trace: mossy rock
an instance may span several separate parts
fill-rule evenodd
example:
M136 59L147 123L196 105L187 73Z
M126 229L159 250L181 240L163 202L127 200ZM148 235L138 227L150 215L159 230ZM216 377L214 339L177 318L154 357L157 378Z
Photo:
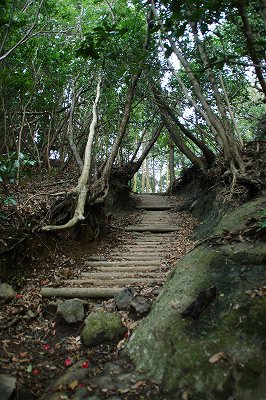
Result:
M264 399L264 373L266 365L265 348L265 317L266 305L264 299L258 296L250 296L266 279L265 265L266 257L266 245L261 243L241 243L234 246L222 246L215 248L209 248L203 245L196 248L179 261L174 272L157 299L151 312L132 336L126 349L138 368L145 372L147 377L155 379L162 384L162 387L169 399L174 398L188 389L190 400L222 400L231 398L245 400L253 398L260 400ZM183 318L182 313L196 298L200 291L207 289L215 285L219 291L217 296L197 319ZM222 351L227 357L213 364L209 362L210 357Z
M102 343L107 342L118 341L125 334L126 330L125 326L123 326L119 317L115 314L110 313L102 311L96 311L98 312L93 312L86 318L85 322L85 326L82 331L81 337L84 344L89 347L95 346Z
M214 235L222 234L224 230L237 231L245 228L250 219L259 219L258 211L259 212L266 208L266 195L258 197L257 199L248 202L237 208L225 215L223 217L217 226L214 231Z

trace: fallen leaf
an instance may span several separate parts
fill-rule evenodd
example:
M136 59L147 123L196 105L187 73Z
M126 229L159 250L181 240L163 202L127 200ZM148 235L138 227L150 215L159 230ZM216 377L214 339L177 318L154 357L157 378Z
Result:
M21 294L17 294L16 293L15 298L22 298L24 296Z
M21 357L25 357L29 355L28 352L21 352L20 355Z
M79 384L80 383L76 380L75 380L68 385L70 389L74 390Z
M215 354L209 358L209 362L212 364L213 364L221 360L221 359L226 360L227 360L227 358L224 352L219 352Z

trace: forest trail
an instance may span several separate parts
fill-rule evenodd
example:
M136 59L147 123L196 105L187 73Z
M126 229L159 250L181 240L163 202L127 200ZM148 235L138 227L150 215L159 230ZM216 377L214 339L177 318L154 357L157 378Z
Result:
M164 195L154 194L142 194L137 196L137 201L135 219L133 224L126 226L121 233L119 238L119 245L111 250L107 256L92 256L86 261L84 270L74 279L64 280L63 285L56 287L47 286L42 288L41 293L43 297L63 297L72 298L76 297L83 298L109 298L113 297L125 287L130 286L138 287L143 285L150 286L163 285L169 271L169 260L168 256L172 247L177 238L178 232L180 228L177 223L176 213L173 209L173 204L170 198ZM171 258L171 262L176 261Z
M40 253L31 272L27 277L26 283L11 301L4 303L0 315L0 334L3 345L0 354L1 367L0 374L16 375L15 382L31 392L27 399L34 399L33 393L45 400L52 399L78 399L93 393L100 399L116 394L123 397L124 390L129 399L138 399L142 393L145 398L157 398L158 388L153 382L148 382L133 373L132 364L126 359L119 360L121 351L140 322L148 311L137 309L135 304L150 306L159 293L163 284L179 259L194 246L189 238L195 221L187 212L177 210L178 198L159 194L131 194L136 209L117 213L117 217L113 216L111 231L102 239L87 243L77 239L52 243L48 257L45 251L42 259L41 249L47 250L43 243L36 251ZM84 327L84 318L100 310L104 311L109 315L113 314L119 318L127 332L120 342L108 342L88 348L81 340L81 334ZM60 305L65 303L64 298L84 298L84 317L76 323L69 323L57 312ZM134 305L125 309L118 306L115 295L128 287L132 289ZM77 381L86 386L74 388L70 385ZM81 397L76 397L78 392L84 393ZM64 275L67 270L71 275Z

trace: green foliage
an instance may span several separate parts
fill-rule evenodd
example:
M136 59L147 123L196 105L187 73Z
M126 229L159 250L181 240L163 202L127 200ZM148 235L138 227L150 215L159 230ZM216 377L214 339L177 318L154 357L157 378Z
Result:
M29 155L21 153L18 155L14 152L9 155L0 155L0 183L14 183L17 175L18 167L20 167L21 171L24 175L29 175L31 167L35 165L36 161L31 159ZM13 203L6 198L5 200L10 204Z
M264 210L259 212L258 211L259 218L260 218L258 222L259 227L258 231L263 230L261 229L266 229L266 210Z

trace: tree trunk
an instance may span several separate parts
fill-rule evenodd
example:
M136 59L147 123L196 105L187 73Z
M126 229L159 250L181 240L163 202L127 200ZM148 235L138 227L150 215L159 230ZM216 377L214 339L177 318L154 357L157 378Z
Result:
M188 61L177 46L171 35L167 33L161 20L156 9L155 5L154 0L151 0L151 9L154 16L163 34L164 34L170 45L172 50L177 57L186 72L194 91L195 96L197 97L201 104L207 117L207 119L212 126L213 130L217 132L217 137L216 139L222 147L224 154L224 160L228 163L230 172L235 175L238 171L238 169L241 173L245 173L245 166L243 161L240 155L240 150L238 144L235 140L231 133L226 131L223 125L220 121L216 116L209 105L207 100L204 95L198 82Z
M131 168L129 166L129 178L130 180L137 171L138 171L142 164L145 159L146 158L156 142L163 128L164 124L162 122L157 129L154 132L151 138L148 142L146 146L143 150L141 155L137 161L135 162Z
M255 71L263 92L266 98L266 82L263 76L263 73L261 65L261 61L257 55L255 44L254 36L253 32L248 16L246 12L246 7L245 0L238 0L237 2L237 6L239 14L242 20L243 26L243 32L246 39L247 47L251 58L255 66ZM263 10L265 10L265 4L262 5L264 6Z
M52 231L66 229L72 227L77 224L78 221L85 219L84 214L85 205L87 196L88 188L88 184L90 173L91 162L92 154L92 148L93 140L98 121L97 114L97 109L100 95L101 81L101 76L99 78L96 91L96 95L95 100L93 106L93 117L91 123L85 151L83 168L76 188L72 191L75 193L78 193L78 198L76 207L73 218L63 225L49 225L42 227L42 231Z
M179 149L192 163L192 164L203 171L205 171L205 166L202 160L193 153L187 146L175 127L174 127L167 114L168 113L162 113L162 117L165 125L167 128L169 132L170 136Z
M206 160L207 165L212 165L215 159L215 155L206 145L203 141L195 137L178 119L175 114L175 112L167 103L165 99L164 100L161 93L159 93L153 86L153 93L156 101L159 107L169 114L176 125L177 125L187 138L191 140L202 152Z
M133 76L128 90L125 105L123 117L121 121L118 134L114 142L110 153L104 167L100 178L94 184L92 188L92 195L90 200L92 204L99 203L103 202L106 197L108 193L109 185L109 180L114 161L117 156L122 140L125 135L129 120L132 104L132 102L137 84L141 74L141 72Z
M169 169L170 187L171 187L175 180L175 176L174 159L174 143L172 139L170 139L169 142Z

